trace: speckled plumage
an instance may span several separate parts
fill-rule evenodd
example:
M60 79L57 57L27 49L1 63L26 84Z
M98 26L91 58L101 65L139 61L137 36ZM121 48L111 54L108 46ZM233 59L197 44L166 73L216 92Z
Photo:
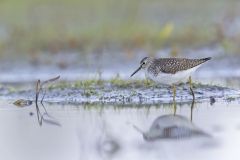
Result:
M141 60L140 65L131 75L131 77L141 70L144 70L146 78L150 79L158 83L172 85L172 84L176 84L181 82L185 82L203 63L211 59L209 56L209 58L197 59L175 58L160 58L158 59L150 57L146 57Z
M182 71L190 69L195 67L211 59L212 58L195 59L177 58L161 58L159 59L152 59L152 61L148 68L147 69L148 72L154 74L152 75L156 76L160 73L174 74L180 71Z

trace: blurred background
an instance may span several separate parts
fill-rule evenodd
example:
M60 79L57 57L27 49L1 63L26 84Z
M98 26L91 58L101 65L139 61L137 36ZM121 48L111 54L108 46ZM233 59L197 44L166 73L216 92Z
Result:
M205 71L200 77L211 77L213 68L218 77L240 77L238 59L240 48L240 2L235 0L213 0L209 1L205 0L200 1L196 0L183 0L180 2L176 0L150 0L146 1L140 0L122 0L120 1L112 0L23 0L19 1L15 0L0 0L0 64L1 82L29 81L40 77L49 76L49 74L60 74L65 79L70 80L94 77L101 72L102 78L109 78L117 74L124 78L130 77L128 76L137 66L139 62L144 56L167 57L180 57L199 58L213 56L214 58L210 68L206 66Z

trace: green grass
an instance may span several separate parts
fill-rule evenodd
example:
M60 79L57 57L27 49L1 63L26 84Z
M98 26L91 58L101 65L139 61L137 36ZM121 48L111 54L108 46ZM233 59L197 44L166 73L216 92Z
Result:
M71 82L73 83L69 82L61 81L57 83L50 86L49 87L50 90L57 89L75 88L79 88L83 89L87 91L92 91L92 89L96 89L101 88L105 86L108 86L120 88L126 88L133 87L131 88L146 87L150 87L154 85L155 84L151 81L147 80L126 80L122 79L118 76L115 77L109 80L105 80L93 79L79 81Z

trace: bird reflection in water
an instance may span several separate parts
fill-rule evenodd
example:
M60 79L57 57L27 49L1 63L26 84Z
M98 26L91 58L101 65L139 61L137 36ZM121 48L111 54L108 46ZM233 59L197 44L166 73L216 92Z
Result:
M192 101L191 110L190 120L187 118L181 115L177 115L175 111L174 110L174 114L160 116L155 119L150 128L147 132L145 132L140 129L136 126L132 126L139 132L143 135L144 140L149 141L153 141L161 139L184 139L194 137L211 137L211 136L197 127L192 123L194 103L194 101Z
M193 85L191 81L192 81L190 76L189 78L189 82L190 88L189 86L191 94L193 99L192 98L191 109L191 114L190 119L192 122L193 107L194 109L195 99L195 95L193 91ZM177 109L177 104L175 98L173 98L173 107L174 111L173 114L176 115Z

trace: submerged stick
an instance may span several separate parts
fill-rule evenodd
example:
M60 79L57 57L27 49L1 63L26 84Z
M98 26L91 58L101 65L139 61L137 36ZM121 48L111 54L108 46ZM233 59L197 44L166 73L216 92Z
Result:
M40 86L41 90L43 87L43 86L47 84L55 81L59 79L60 77L61 76L56 76L58 77L52 78L43 82L42 83Z
M49 83L53 82L59 79L61 77L59 76L56 77L52 78L48 80L44 81L43 80L42 84L40 80L37 81L36 88L36 97L35 101L37 104L38 101L40 92L43 91L44 84L45 85ZM43 98L42 96L41 103L43 103L44 97L45 99L46 91L44 91Z
M38 80L36 86L35 101L37 116L38 122L40 126L42 126L42 122L45 121L46 123L53 124L59 126L61 125L57 122L58 121L52 120L52 117L48 114L46 109L44 105L43 104L44 99L46 94L46 90L44 90L43 96L41 100L41 103L44 110L44 113L42 114L39 108L38 103L39 95L42 90L43 92L43 86L51 82L53 82L59 79L61 77L59 76L56 77L45 81L42 82L42 84L40 80ZM51 118L51 119L47 119L43 118L46 116Z
M39 80L38 79L36 86L36 94L35 103L37 104L39 96L40 90L40 85L41 81Z

